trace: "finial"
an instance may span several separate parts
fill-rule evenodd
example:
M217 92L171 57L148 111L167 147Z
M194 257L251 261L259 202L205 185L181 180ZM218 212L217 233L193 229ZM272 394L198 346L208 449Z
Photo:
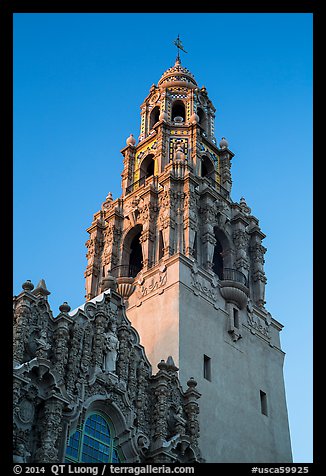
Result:
M228 144L229 146L227 139L226 141L225 137L222 137L222 138L219 144L220 148L223 149L228 148Z
M164 359L162 359L157 365L157 366L159 369L160 370L166 370L167 366L167 365Z
M174 371L178 371L179 370L177 366L176 366L172 357L173 356L168 356L168 358L166 362L168 370Z
M32 280L28 280L22 284L22 286L23 290L28 291L29 291L33 290L34 286L32 282L30 281Z
M181 63L180 56L180 50L181 50L186 53L188 52L184 49L184 48L180 39L179 33L178 36L174 42L173 42L174 44L177 48L178 53L177 54L176 63Z
M67 302L66 301L61 305L59 307L60 312L64 313L68 313L71 309L71 308Z
M126 142L128 146L131 145L129 146L134 146L136 142L136 140L133 135L134 134L129 134L131 135L127 138Z
M46 296L50 294L51 294L48 290L46 286L45 281L44 279L41 279L38 284L36 288L34 289L33 294L39 295Z
M250 214L251 212L251 208L249 207L248 206L244 197L241 197L240 200L240 206L244 212L246 214Z
M193 388L197 386L197 381L193 378L195 377L190 377L190 378L187 382L188 387Z

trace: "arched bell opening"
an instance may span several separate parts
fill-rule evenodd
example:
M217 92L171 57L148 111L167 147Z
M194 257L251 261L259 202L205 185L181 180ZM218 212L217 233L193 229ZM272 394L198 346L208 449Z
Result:
M223 250L222 246L219 240L215 239L217 240L215 245L213 259L213 265L212 269L214 272L219 278L219 279L223 280L224 272Z
M214 249L212 269L217 276L218 276L220 280L226 279L226 273L228 269L232 267L231 264L231 252L228 238L226 237L225 233L216 226L215 225L214 232L216 243Z
M173 104L172 109L172 121L184 123L185 121L186 116L185 111L185 107L184 103L180 100L176 100ZM178 118L182 118L182 120L180 119Z
M129 230L125 237L123 241L122 250L122 255L121 264L117 266L111 270L112 275L117 278L122 277L135 277L143 267L143 257L142 248L140 240L142 232L142 224L138 224Z
M197 114L199 118L199 125L204 129L207 134L208 132L208 122L206 113L199 107L197 109Z
M214 165L210 158L206 156L202 156L201 163L201 177L205 177L214 179L215 169L214 170Z
M159 121L160 111L160 110L159 106L155 106L151 112L150 114L149 129L151 130L155 124Z
M129 265L129 273L131 277L135 277L142 268L143 264L143 259L142 248L140 240L141 235L141 231L139 231L134 237L131 242L130 246Z
M154 155L150 154L145 158L141 164L140 169L140 180L141 180L145 181L147 177L153 176L155 172L155 164Z

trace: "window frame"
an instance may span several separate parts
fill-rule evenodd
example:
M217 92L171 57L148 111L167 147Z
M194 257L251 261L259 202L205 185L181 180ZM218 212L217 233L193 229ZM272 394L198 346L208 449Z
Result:
M266 415L264 416L268 417L268 406L267 393L262 390L260 390L260 404L261 414Z
M110 463L114 464L124 462L120 452L117 447L115 440L115 434L114 427L109 417L101 411L92 411L86 415L84 422L81 428L78 428L68 436L65 451L65 463L92 463L96 464L103 463ZM84 443L86 438L90 438L93 442L97 442L99 446L102 445L108 447L107 461L99 461L98 459L95 461L84 461L82 460L84 452ZM109 443L87 431L86 426L89 419L94 416L98 416L102 418L108 427L110 441ZM71 455L67 455L70 440L78 433L78 447L74 449L77 450L77 457ZM107 454L102 451L101 454Z
M203 356L203 375L204 379L210 382L212 381L212 374L211 361L211 357L210 357L205 354Z

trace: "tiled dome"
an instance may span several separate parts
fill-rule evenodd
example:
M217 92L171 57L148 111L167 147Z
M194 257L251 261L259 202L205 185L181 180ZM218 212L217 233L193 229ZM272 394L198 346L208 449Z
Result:
M158 83L158 86L168 87L177 86L185 86L189 88L194 88L198 87L198 86L192 73L186 68L181 65L180 59L177 58L174 66L166 70L163 74Z

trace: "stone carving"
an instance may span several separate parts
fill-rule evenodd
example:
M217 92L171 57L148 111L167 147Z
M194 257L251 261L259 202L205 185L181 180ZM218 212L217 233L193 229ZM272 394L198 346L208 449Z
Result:
M270 313L269 316L265 319L265 323L261 318L254 314L253 304L249 300L247 307L247 322L250 327L252 331L256 332L256 331L264 337L270 340L271 338L269 327L271 322L270 317Z
M110 371L115 372L116 368L117 357L119 346L119 341L116 335L116 325L113 321L109 323L108 331L104 334L105 338L104 356L103 369L106 372Z
M92 351L92 336L93 338L92 326L90 322L88 322L85 326L83 337L83 346L81 352L81 356L80 369L82 373L82 374L87 375L89 372L90 365L91 361Z
M32 422L34 415L35 412L33 403L29 400L25 398L20 401L20 402L18 406L18 415L20 420L24 423L28 423Z
M165 286L167 282L167 271L166 266L164 266L159 269L159 273L158 273L152 277L145 279L147 280L142 280L142 283L139 288L140 290L140 296L143 297L160 288Z
M194 289L194 293L198 295L199 293L203 294L211 300L215 302L217 298L216 285L214 285L215 281L211 282L206 279L195 272L191 272L191 284Z
M233 240L235 245L238 250L243 249L241 250L245 250L247 249L250 237L244 230L235 230L233 234Z
M37 343L36 352L36 356L46 358L47 354L47 352L50 348L51 347L47 340L47 334L46 329L41 329L39 337L35 339L36 345Z
M256 244L250 247L251 258L254 263L263 265L265 261L264 256L267 250L264 246L258 243L256 243Z
M184 419L184 411L181 405L179 405L176 411L173 416L174 420L174 423L172 423L172 427L175 426L175 432L183 436L186 432L186 427L187 421L185 417Z
M41 420L42 424L41 437L41 446L35 451L35 460L39 463L45 462L54 463L58 460L58 447L56 443L59 436L62 430L61 424L62 414L62 402L55 399L47 400L44 405Z
M248 249L248 245L250 237L246 231L237 229L233 233L233 241L235 245L236 249L236 258L235 262L237 269L242 270L240 271L245 271L249 270L248 253L247 254Z
M65 326L65 324L58 325L57 329L54 335L54 345L55 363L54 368L63 378L65 371L68 360L68 348L67 344L69 339L69 335L68 322Z
M28 461L28 457L32 455L31 454L25 447L24 444L21 443L17 445L17 447L16 451L13 456L13 463L25 463Z
M26 341L28 337L28 333L27 331L29 320L31 313L30 309L25 305L19 305L14 312L15 320L14 319L15 324L13 334L14 338L13 345L13 356L14 360L20 361L23 359L24 355Z
M190 448L191 461L201 461L198 443L197 413L199 393L194 392L190 406L191 390L183 391L178 380L177 370L171 357L160 363L158 375L152 375L149 363L139 342L139 338L124 313L119 295L103 294L101 301L88 302L72 315L68 314L70 308L66 303L60 307L60 315L54 319L46 300L41 294L33 297L35 306L27 314L20 305L30 290L25 290L16 300L14 323L16 340L23 334L16 331L21 329L22 319L27 317L37 323L31 337L35 342L36 355L29 361L23 361L26 353L17 352L14 364L14 386L13 393L14 413L14 461L20 463L60 463L64 461L67 434L76 423L81 429L87 417L90 405L100 401L102 413L120 412L118 434L131 436L121 440L121 449L126 445L126 454L133 455L130 462L185 462L183 448ZM162 266L160 273L166 277L166 268Z

